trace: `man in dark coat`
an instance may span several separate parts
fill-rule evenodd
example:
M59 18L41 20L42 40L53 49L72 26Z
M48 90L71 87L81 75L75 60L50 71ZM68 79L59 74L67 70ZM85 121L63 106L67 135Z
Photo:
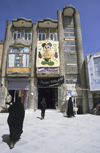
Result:
M21 102L21 97L17 96L19 95L17 94L15 103L14 103L11 105L10 106L8 110L9 112L8 120L7 121L9 126L10 136L11 145L10 146L11 150L14 146L14 143L19 140L21 135L23 131L22 132L23 124L23 123L25 112L23 104Z
M45 99L44 97L40 103L41 113L41 118L44 119L45 113L45 109L47 108L45 100Z
M74 116L73 105L72 98L70 97L68 101L68 106L67 113L68 117Z

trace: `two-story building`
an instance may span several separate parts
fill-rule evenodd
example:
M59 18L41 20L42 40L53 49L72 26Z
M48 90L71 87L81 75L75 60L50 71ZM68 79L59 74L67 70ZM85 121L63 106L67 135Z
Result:
M4 55L4 59L2 67L2 80L3 84L2 91L2 95L5 95L8 91L13 96L12 100L15 101L16 95L16 90L21 90L21 101L24 105L25 109L38 109L40 105L39 104L43 97L46 99L47 104L47 108L56 109L56 105L60 110L63 107L67 98L68 91L72 97L75 104L79 109L79 113L84 113L88 112L88 108L87 95L85 74L84 61L81 30L79 12L71 5L69 5L60 10L57 11L57 20L53 20L49 18L42 20L38 20L38 23L32 23L32 21L24 18L19 18L7 24L7 31L5 43ZM2 96L1 104L4 104L4 96Z
M89 89L88 92L88 97L89 107L89 111L91 114L93 107L95 107L99 101L100 104L100 52L96 52L96 53L86 55L85 60L86 72L87 88Z

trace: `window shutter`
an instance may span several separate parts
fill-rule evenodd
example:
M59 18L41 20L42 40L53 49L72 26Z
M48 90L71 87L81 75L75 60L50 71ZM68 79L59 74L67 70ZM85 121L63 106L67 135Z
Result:
M8 90L29 90L29 79L27 78L9 78L8 81L9 81L8 86Z

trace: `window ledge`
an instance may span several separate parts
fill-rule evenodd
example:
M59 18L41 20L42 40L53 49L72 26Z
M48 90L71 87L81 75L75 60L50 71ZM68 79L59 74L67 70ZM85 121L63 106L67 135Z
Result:
M60 72L51 72L53 73L49 72L48 73L46 72L37 72L36 75L37 73L37 77L55 77L53 76L58 77L60 76Z
M26 73L29 72L29 67L8 67L7 69L7 73L24 73L22 72Z
M64 40L75 40L75 37L64 37Z
M28 72L7 72L6 75L10 77L10 76L15 77L19 76L20 77L24 76L29 77L30 73Z
M12 40L12 41L10 45L11 46L20 45L23 46L21 45L25 46L29 46L31 44L31 40L26 40L23 38L17 38L19 39Z
M77 66L77 64L75 64L69 63L71 64L67 64L65 65L73 66Z

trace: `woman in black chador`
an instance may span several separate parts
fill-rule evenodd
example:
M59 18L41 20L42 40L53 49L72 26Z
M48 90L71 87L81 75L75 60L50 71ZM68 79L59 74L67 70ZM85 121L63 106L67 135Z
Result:
M68 101L68 105L67 114L68 117L74 116L73 105L72 98L70 97Z
M7 121L9 126L10 136L10 142L11 140L10 148L13 148L15 143L15 142L19 140L21 135L23 131L22 132L23 124L23 123L25 112L23 104L21 102L21 96L20 98L17 91L16 98L15 104L14 102L12 105L11 104L8 110L9 112L8 120Z

